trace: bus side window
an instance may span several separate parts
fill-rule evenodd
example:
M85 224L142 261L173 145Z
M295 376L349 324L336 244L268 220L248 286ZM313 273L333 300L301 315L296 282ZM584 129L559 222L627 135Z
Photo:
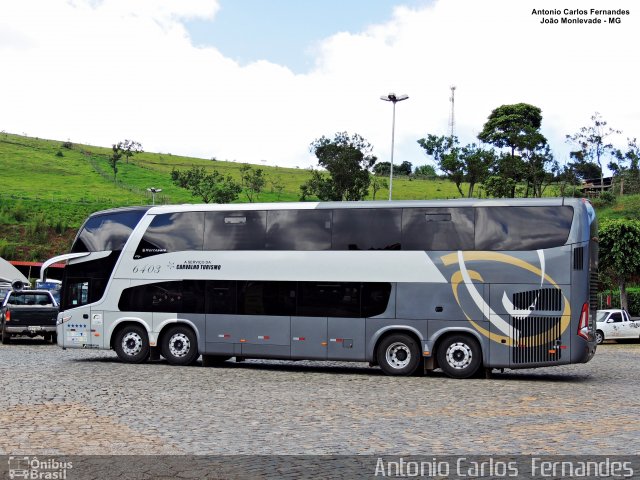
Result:
M532 250L550 248L564 245L569 235L573 217L573 208L568 206L561 207L551 206L522 207L517 206L476 207L475 232L475 249L480 250Z
M333 214L332 250L399 250L401 246L401 209L334 209Z
M219 211L205 212L204 250L264 250L266 238L266 223L267 215L265 211L239 211L235 212Z
M404 208L402 216L402 250L433 250L437 251L456 250L472 250L474 246L474 212L472 207L455 207L453 208Z
M269 211L267 217L267 229L266 250L299 250L303 251L320 250L331 250L331 234L332 210L306 210L277 210Z
M181 212L157 215L152 221L139 244L134 255L135 260L159 254L190 250L202 250L204 233L204 212Z

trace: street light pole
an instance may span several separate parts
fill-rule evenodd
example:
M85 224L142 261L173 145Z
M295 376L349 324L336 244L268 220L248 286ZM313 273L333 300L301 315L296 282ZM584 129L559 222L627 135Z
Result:
M160 192L163 190L158 188L152 187L151 187L146 190L152 193L152 204L155 205L155 194Z
M395 110L397 102L405 100L409 98L407 94L397 95L394 93L389 93L388 95L379 97L383 100L392 102L393 106L392 123L392 130L391 153L390 169L389 192L389 201L393 200L392 199L393 179L393 168L394 150L395 128Z

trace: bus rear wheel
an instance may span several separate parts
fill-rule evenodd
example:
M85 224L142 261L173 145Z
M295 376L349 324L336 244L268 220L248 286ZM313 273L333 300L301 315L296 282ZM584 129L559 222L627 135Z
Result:
M127 325L121 329L115 337L114 348L118 356L123 362L130 363L144 363L148 358L150 353L150 349L148 337L146 330L141 325Z
M377 362L385 374L399 376L407 376L413 374L420 362L421 358L419 345L413 337L405 334L393 334L384 338L380 343L377 350Z
M437 352L438 365L449 377L462 379L471 377L477 373L482 364L482 358L480 346L474 338L468 335L455 335L445 339L439 346Z
M162 356L172 365L188 365L192 364L198 359L199 355L196 335L191 328L182 325L178 325L169 328L163 336L161 346Z

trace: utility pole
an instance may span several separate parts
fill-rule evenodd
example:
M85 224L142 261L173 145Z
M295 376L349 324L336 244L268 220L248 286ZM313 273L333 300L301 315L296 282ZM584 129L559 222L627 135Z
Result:
M453 138L455 133L454 132L455 125L454 106L454 98L455 94L456 86L452 86L450 87L451 91L451 95L449 101L450 99L451 106L449 122L450 132L450 137Z

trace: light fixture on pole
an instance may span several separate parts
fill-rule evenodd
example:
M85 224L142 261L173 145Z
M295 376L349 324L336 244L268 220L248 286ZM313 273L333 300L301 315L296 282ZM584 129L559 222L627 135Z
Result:
M146 190L152 193L152 204L155 205L155 194L160 192L163 190L158 188L152 187L151 187Z
M392 198L393 167L394 149L395 125L395 107L397 102L405 100L409 98L407 94L397 95L394 93L389 93L388 95L384 95L380 97L382 100L392 102L393 106L392 129L391 155L390 168L389 195L389 199L391 202Z

